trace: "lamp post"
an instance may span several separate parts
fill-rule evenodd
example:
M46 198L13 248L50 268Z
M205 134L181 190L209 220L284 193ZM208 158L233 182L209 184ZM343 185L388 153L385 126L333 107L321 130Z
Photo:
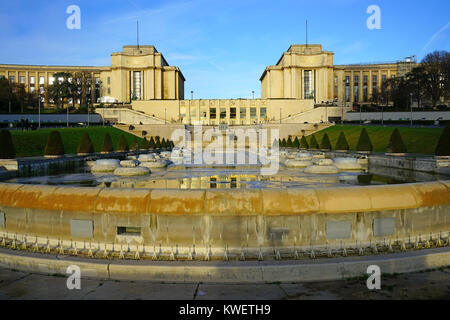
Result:
M254 100L254 95L255 91L252 91L252 97Z
M410 114L411 112L410 125L412 128L413 124L413 93L410 93Z
M87 103L88 117L87 125L89 128L90 122L90 116L89 103Z
M191 100L193 100L193 93L195 92L191 91Z
M41 117L40 112L41 100L40 93L38 96L38 127L41 128Z

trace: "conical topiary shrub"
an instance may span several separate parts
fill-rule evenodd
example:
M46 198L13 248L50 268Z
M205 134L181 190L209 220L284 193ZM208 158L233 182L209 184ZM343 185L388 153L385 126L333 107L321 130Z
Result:
M370 138L365 128L363 128L361 132L357 146L357 151L366 152L372 152L373 148Z
M300 149L305 149L305 150L309 148L308 142L307 141L304 135L303 135L301 139L300 140Z
M87 154L94 153L94 148L91 140L88 133L86 131L82 136L80 140L80 142L77 149L77 154Z
M281 147L284 148L287 146L286 140L284 137L281 142Z
M445 126L444 130L441 135L436 148L435 153L436 156L450 156L450 123L449 123Z
M57 156L64 155L64 147L60 133L58 131L54 130L55 131L51 131L48 137L48 140L44 151L44 155L47 156Z
M317 141L314 135L312 135L310 141L309 145L309 149L315 150L319 149L319 146Z
M140 148L139 143L136 136L134 136L134 138L132 142L130 150L131 149L133 151L138 151Z
M16 154L15 155L15 151L10 132L7 130L1 130L0 133L0 159L14 159Z
M293 147L298 149L300 147L300 143L298 137L296 136L293 143Z
M127 141L124 135L120 135L122 136L120 137L117 149L117 151L121 152L125 152L129 151L129 146Z
M401 137L399 130L396 128L393 132L390 138L390 140L386 153L403 154L407 152L407 149Z
M293 143L291 138L289 135L286 145L288 148L292 148L293 147Z
M166 148L167 150L167 143L165 139L163 138L161 142L161 148L165 150Z
M320 145L320 149L323 150L331 150L331 143L327 134L326 132L322 138L321 144Z
M338 140L336 144L335 150L340 151L347 151L350 149L348 143L348 142L345 136L344 132L341 131L340 136L339 134Z
M149 143L149 149L155 149L155 141L153 137L151 137Z
M149 148L149 144L148 140L144 137L144 140L142 142L141 149L144 150L148 150Z
M109 133L106 133L104 139L101 152L103 153L107 153L115 151L114 150L113 143L111 137Z
M155 148L157 149L161 149L161 143L158 136L157 136L155 140Z

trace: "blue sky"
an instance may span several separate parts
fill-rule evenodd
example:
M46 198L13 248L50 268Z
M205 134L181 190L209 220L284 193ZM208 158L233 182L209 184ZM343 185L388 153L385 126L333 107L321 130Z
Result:
M111 66L111 53L121 50L122 45L136 44L136 19L140 20L140 44L152 44L162 53L170 64L180 67L186 79L185 96L190 99L190 91L194 90L194 98L251 98L251 91L255 90L255 98L260 96L260 77L266 66L275 64L281 55L292 44L303 44L305 40L305 19L309 21L309 43L322 44L325 50L334 51L334 64L366 62L395 61L415 53L420 60L426 53L436 50L450 50L450 0L409 1L397 0L296 0L231 0L223 1L203 0L181 1L127 0L56 1L52 0L28 1L16 0L0 2L0 63L64 65L84 65ZM369 5L378 5L381 10L381 30L369 30L366 26L367 15L366 10ZM74 4L81 8L81 30L66 29L67 7Z

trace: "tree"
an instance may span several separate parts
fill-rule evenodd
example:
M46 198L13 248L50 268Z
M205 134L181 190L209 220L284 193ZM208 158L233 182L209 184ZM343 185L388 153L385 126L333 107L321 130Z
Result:
M426 97L431 100L434 109L438 103L442 97L450 97L449 88L449 74L450 72L449 67L450 53L446 51L436 51L429 54L422 60L421 64L424 69L426 77L424 92Z
M127 141L124 135L120 135L122 136L120 137L117 149L117 151L121 152L125 152L129 151L129 146Z
M79 144L77 150L77 154L87 154L94 153L94 148L91 140L88 133L86 131L82 136Z
M109 133L106 133L104 139L102 149L101 151L105 153L113 152L114 151L113 144L111 137Z
M53 84L48 86L48 94L49 98L53 101L58 108L63 108L67 100L72 97L75 90L74 84L69 80L73 76L69 73L63 72L59 72L54 74L54 80Z
M338 140L336 144L335 150L343 151L347 151L351 148L349 148L348 142L345 136L344 132L341 131L340 136L339 134Z
M138 151L140 148L139 143L136 136L135 135L133 141L131 145L131 150L134 151Z
M320 145L320 149L325 150L331 150L331 143L330 141L327 133L325 133L322 138L321 144Z
M0 133L0 159L14 159L16 154L11 135L9 131L10 130L1 130Z
M435 151L435 155L440 156L450 156L450 123L447 123L441 135L439 140Z
M309 147L308 143L304 135L303 135L300 141L300 149L308 149Z
M425 93L424 89L426 84L426 75L425 70L423 66L419 66L414 68L406 76L408 81L410 85L411 92L413 93L413 97L417 100L419 109L421 105L421 102Z
M61 136L59 132L60 131L53 130L55 131L51 131L48 137L48 140L44 151L44 155L55 156L64 155L64 147Z
M296 136L293 143L293 147L298 149L300 147L300 143L298 137Z
M289 136L286 144L286 147L291 148L293 147L293 143L291 137L292 136Z
M149 143L149 149L155 149L155 142L153 137L151 137Z
M11 113L10 107L11 105L11 101L13 97L12 88L10 82L6 79L2 78L4 79L0 79L0 110L4 112L8 112Z
M373 149L373 147L369 136L365 128L363 128L360 135L357 146L357 151L367 152L371 152Z
M149 144L148 140L144 137L144 140L143 140L141 148L144 150L147 150L149 148Z
M390 138L390 141L387 149L387 153L406 153L407 149L401 137L399 130L396 128L393 132Z
M155 148L157 149L161 149L161 142L158 135L157 137L156 135L155 140L156 140L155 144Z
M319 146L317 141L314 135L312 135L310 140L309 145L310 149L315 150L319 149Z

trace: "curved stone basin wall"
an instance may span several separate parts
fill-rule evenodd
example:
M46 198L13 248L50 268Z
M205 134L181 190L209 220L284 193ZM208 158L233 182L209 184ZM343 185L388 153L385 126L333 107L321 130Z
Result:
M117 245L132 250L157 251L163 255L176 251L180 255L192 252L222 256L225 251L238 254L243 251L250 255L276 250L289 252L296 248L308 248L312 246L355 246L377 242L401 240L417 237L428 238L450 230L450 181L395 185L314 189L266 190L171 190L81 188L0 183L0 234L17 237L26 235L29 241L37 238L41 245L48 239L55 246L60 241L65 241L67 246L87 246L99 249L118 250Z

